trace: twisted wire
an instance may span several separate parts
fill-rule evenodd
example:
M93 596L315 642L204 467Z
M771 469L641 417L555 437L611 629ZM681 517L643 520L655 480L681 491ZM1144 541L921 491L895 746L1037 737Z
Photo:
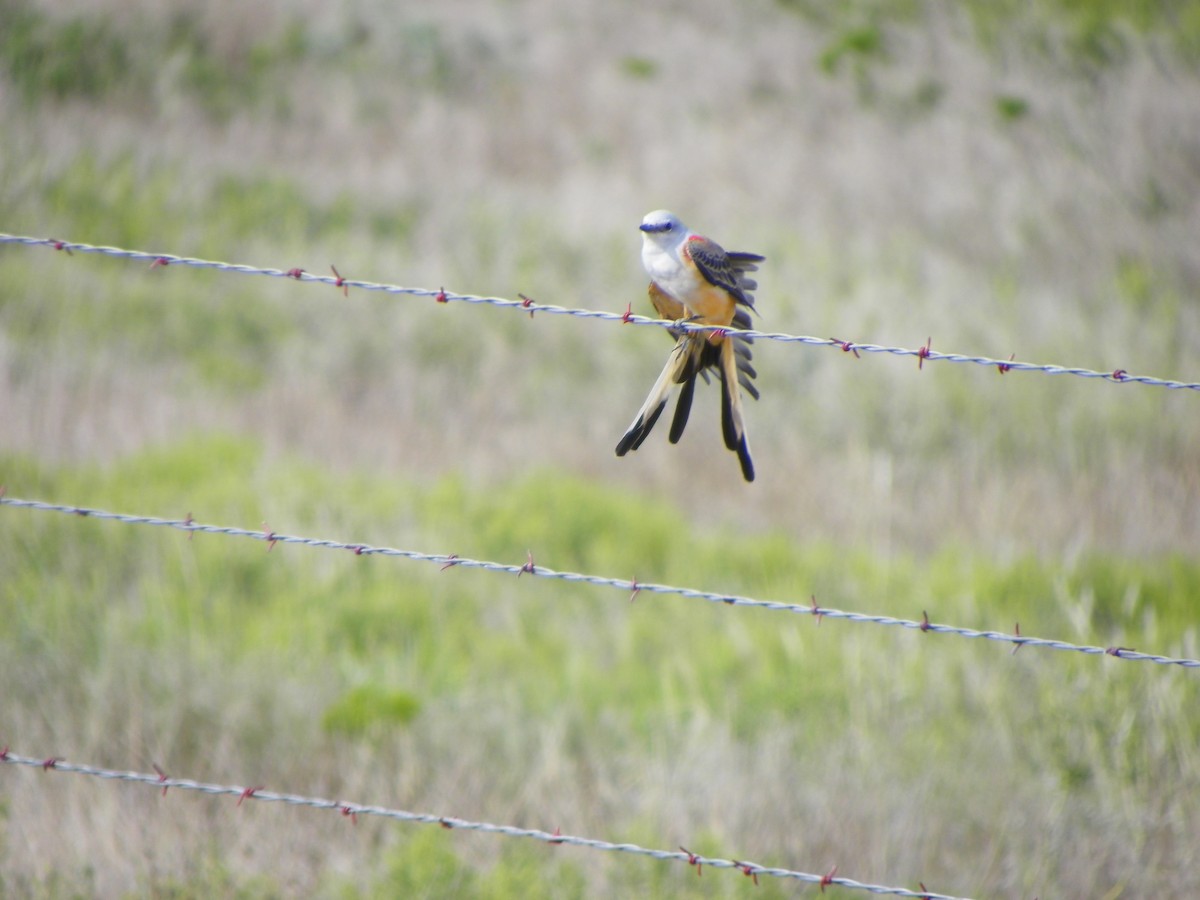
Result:
M979 630L929 621L926 615L921 621L890 616L867 614L819 606L814 599L808 604L781 602L627 579L557 570L535 564L531 552L523 566L461 557L455 554L437 554L334 540L281 534L268 530L255 530L199 523L189 518L180 520L118 513L96 509L0 496L0 505L37 511L62 513L132 525L160 526L185 531L246 538L267 542L270 548L277 543L349 551L362 556L377 555L438 564L445 568L458 567L479 569L491 572L533 576L618 589L636 596L642 592L678 596L734 606L797 613L816 617L905 628L922 632L1001 642L1014 645L1014 649L1027 646L1200 670L1200 660L1145 653L1119 646L1102 647L988 630Z
M540 830L385 807L269 791L263 788L214 784L156 774L116 770L69 762L56 757L38 759L18 755L5 748L0 752L0 762L52 771L84 775L106 780L150 785L163 791L174 788L211 795L238 797L238 806L250 799L322 810L334 810L347 817L374 816L398 821L440 826L452 830L470 831L536 840L553 845L569 845L587 849L643 856L662 861L685 862L697 867L706 866L716 869L735 869L750 877L765 876L822 885L833 885L874 894L931 900L967 900L943 894L867 883L837 876L835 872L822 875L739 860L701 856L684 850L674 851L648 848L632 843L616 843L597 839Z
M332 286L432 298L440 302L457 302L492 305L498 307L628 324L698 331L723 330L715 326L672 322L639 315L573 308L537 302L523 296L519 299L453 293L442 289L419 288L345 278L338 274L321 276L298 268L286 269L270 268L52 239L0 233L0 245L43 246L71 253L77 252L147 262L156 267L179 265L237 274L276 277ZM756 339L836 348L847 352L881 354L916 358L921 366L927 361L980 365L1001 372L1032 372L1050 375L1066 375L1121 384L1133 383L1170 389L1200 391L1200 382L1189 382L1129 373L1123 369L1104 372L1078 367L997 359L984 356L933 351L929 344L915 349L775 332L747 330L741 333Z

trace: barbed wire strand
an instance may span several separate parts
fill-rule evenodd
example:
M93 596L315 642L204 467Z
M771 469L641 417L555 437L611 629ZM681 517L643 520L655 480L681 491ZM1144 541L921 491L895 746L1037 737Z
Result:
M928 633L952 635L965 638L980 638L1014 645L1014 650L1027 646L1195 669L1200 669L1200 660L1144 653L1122 646L1099 647L1022 635L1017 627L1015 634L980 630L931 622L925 613L921 621L848 611L818 605L814 597L808 605L765 600L621 578L554 570L534 563L532 551L523 565L506 564L463 557L453 554L437 554L334 540L280 534L270 530L255 530L199 523L190 517L182 520L118 513L90 508L0 496L0 505L45 512L56 512L132 525L160 526L184 531L247 538L268 543L268 548L281 544L351 551L360 556L378 555L439 564L443 569L456 567L480 569L490 572L532 576L620 589L634 597L642 593L675 595L733 606L812 615L819 620L824 618L905 628Z
M171 788L238 798L238 806L248 800L258 800L321 810L334 810L356 822L358 816L373 816L406 822L440 826L449 830L468 831L531 839L554 845L568 845L593 850L632 854L662 861L685 862L693 866L737 870L757 883L758 876L797 880L822 886L833 885L874 894L931 900L967 900L944 894L866 883L836 875L836 867L825 876L746 861L702 856L683 849L672 851L648 848L632 843L619 843L553 832L370 805L269 791L261 787L248 787L214 784L156 774L116 770L69 762L58 757L32 758L19 755L4 747L0 752L0 762L52 771L84 775L106 780L151 785L165 793Z
M719 327L675 322L636 315L629 311L619 313L566 307L537 302L523 295L518 299L452 293L443 289L418 288L344 278L334 270L334 275L317 275L298 268L287 269L269 268L45 238L0 233L0 245L43 246L71 253L78 252L139 261L148 261L154 268L178 265L237 274L275 277L333 286L344 290L349 288L433 298L439 302L461 302L561 315L619 323L696 331L720 331ZM1129 373L1124 369L1102 372L1085 368L997 359L983 356L933 351L930 342L917 349L888 346L777 332L747 330L740 333L753 338L780 342L837 348L845 352L881 354L917 358L920 367L926 362L964 363L993 368L1002 374L1012 372L1032 372L1050 375L1067 375L1122 384L1133 383L1170 389L1200 391L1200 382L1187 382Z

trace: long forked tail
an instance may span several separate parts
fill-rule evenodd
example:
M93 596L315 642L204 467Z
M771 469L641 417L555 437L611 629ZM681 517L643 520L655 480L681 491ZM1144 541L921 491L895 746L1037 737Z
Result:
M694 334L685 334L680 336L667 362L634 420L616 447L616 455L623 456L631 450L636 450L650 433L664 409L674 386L683 380L685 392L694 387L694 364L693 357L699 341ZM689 380L685 374L693 371L693 377Z
M676 405L669 436L670 443L678 443L686 427L690 414L697 374L709 383L708 368L720 371L722 343L713 344L706 339L691 356L685 369L681 374L682 389ZM733 330L731 334L733 340L739 382L743 389L755 399L759 398L759 393L753 381L757 373L752 363L751 338L737 335L737 330L751 328L750 313L745 309L737 309L732 321Z
M754 481L755 474L746 436L739 385L739 375L738 358L733 340L727 336L720 343L720 369L722 384L722 432L727 448L737 453L744 479L748 482Z

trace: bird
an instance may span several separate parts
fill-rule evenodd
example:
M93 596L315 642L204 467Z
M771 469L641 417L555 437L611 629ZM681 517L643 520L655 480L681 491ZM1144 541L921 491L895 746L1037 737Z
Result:
M726 447L737 454L744 479L751 483L756 475L747 440L739 386L757 400L758 392L752 383L756 373L751 363L750 340L735 333L750 327L750 312L755 311L752 291L758 286L748 275L766 258L756 253L728 252L715 242L691 231L676 215L663 209L646 214L639 228L643 234L642 263L651 280L648 289L649 298L660 316L673 321L717 326L722 331L700 332L674 328L676 343L665 366L635 418L616 447L618 457L638 448L652 430L676 385L682 387L668 439L674 444L681 438L690 411L697 375L708 381L708 369L715 369L722 384L722 432Z

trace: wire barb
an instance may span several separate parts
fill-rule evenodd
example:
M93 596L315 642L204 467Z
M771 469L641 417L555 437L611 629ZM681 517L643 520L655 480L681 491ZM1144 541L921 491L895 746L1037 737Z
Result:
M738 870L755 881L761 876L819 884L828 877L802 871L730 859L700 856L685 850L675 851L649 848L631 843L616 843L598 839L541 830L363 804L269 791L262 787L244 787L200 782L178 778L163 779L157 774L116 770L69 762L53 756L53 771L88 776L111 781L144 784L155 787L169 787L216 796L233 796L238 798L237 806L248 800L283 803L288 806L332 811L344 816L368 815L415 824L438 825L444 828L535 840L552 845L564 845L597 851L612 852L645 857L665 862L679 862L694 866ZM848 889L883 895L932 900L969 900L961 897L926 892L919 894L904 888L861 882L839 877L828 882ZM45 761L18 755L5 748L0 763L30 767L43 767Z
M842 341L836 338L829 339L844 352L853 353L854 357L860 359L861 357L857 348L852 341Z
M114 258L151 262L154 266L179 265L236 274L291 278L300 281L422 297L433 297L440 303L456 301L564 315L586 319L663 328L669 330L710 332L723 330L718 326L682 323L636 315L566 307L537 303L527 298L519 299L448 293L444 288L433 290L330 276L313 275L299 268L285 270L211 260L4 233L0 233L0 243L32 247L43 246L67 252L99 254ZM1019 371L1097 379L1114 383L1135 383L1175 390L1200 391L1200 382L1187 382L1146 375L1130 375L1123 369L1104 372L1078 367L1008 361L976 355L934 352L930 341L917 349L853 342L836 339L747 329L738 331L740 337L806 345L831 347L860 356L860 352L917 357L921 369L925 360L969 364L997 368L1004 366L1003 372Z
M929 358L932 351L931 346L932 339L929 336L926 343L917 350L918 366L919 370L923 369L923 364L925 360Z
M344 296L348 298L349 294L349 285L345 279L340 274L336 266L332 264L330 267L335 277L334 286L341 289Z
M154 526L292 545L339 550L361 548L361 553L434 563L444 567L448 564L498 573L527 573L539 577L630 591L630 579L556 570L534 564L532 550L527 551L527 562L521 566L448 555L277 533L128 514L1 496L0 505L29 510L82 516L125 524ZM1081 645L1065 641L974 629L931 622L924 610L920 621L889 616L847 611L829 607L819 607L820 615L825 618L918 630L922 632L1032 646L1096 656L1108 655L1126 661L1140 661L1200 670L1200 660L1144 653L1132 649ZM792 603L719 593L663 584L638 582L639 592L666 594L732 606L814 615L812 603Z
M164 770L156 763L151 763L152 767L157 774L158 774L160 783L164 783L168 780L168 776ZM166 796L168 788L165 784L162 788L162 796Z
M822 878L820 884L820 890L822 894L825 892L825 887L833 884L835 879L838 868L835 864Z
M754 886L758 886L758 867L751 863L744 863L734 859L735 866L740 869L745 876L752 878Z

